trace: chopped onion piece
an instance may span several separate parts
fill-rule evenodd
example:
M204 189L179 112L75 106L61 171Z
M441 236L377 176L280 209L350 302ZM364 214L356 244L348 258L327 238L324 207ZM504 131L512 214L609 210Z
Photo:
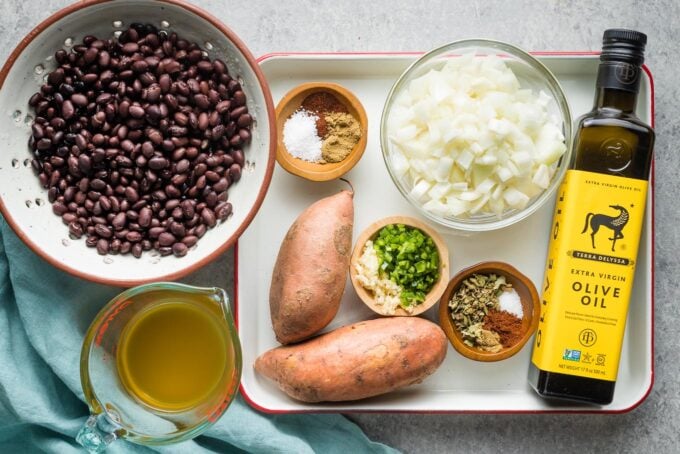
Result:
M467 191L468 187L468 183L466 182L456 182L451 185L452 190L457 191Z
M548 168L545 164L541 164L538 168L533 177L532 180L533 183L541 188L545 189L549 186L550 180L550 172Z
M454 163L453 159L446 156L442 156L438 161L438 165L433 174L436 181L439 182L443 182L448 181L449 176Z
M456 161L459 166L465 170L469 169L473 161L474 157L471 153L466 150L464 150L458 155L458 159Z
M505 189L503 197L507 204L514 208L518 209L522 209L529 202L529 197L524 193L519 191L512 187Z
M418 200L424 199L422 198L428 192L431 187L431 183L425 180L421 180L415 185L411 191L411 196Z
M459 196L460 199L464 201L472 201L477 200L480 196L480 194L474 191L464 191L466 192L462 192Z

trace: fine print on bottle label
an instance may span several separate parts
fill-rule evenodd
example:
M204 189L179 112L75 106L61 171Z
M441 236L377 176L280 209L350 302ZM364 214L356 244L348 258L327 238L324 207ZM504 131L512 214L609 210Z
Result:
M565 180L558 193L543 291L542 312L536 337L532 361L540 370L612 381L616 381L620 352L618 340L622 337L633 279L635 259L645 211L647 181L569 169ZM572 215L564 216L565 211Z

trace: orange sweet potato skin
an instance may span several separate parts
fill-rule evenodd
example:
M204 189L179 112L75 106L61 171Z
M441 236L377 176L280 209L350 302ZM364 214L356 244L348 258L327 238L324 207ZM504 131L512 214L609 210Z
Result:
M416 317L396 317L371 320L349 325L297 345L279 347L264 353L257 358L254 366L257 372L275 381L284 392L293 398L304 402L343 401L357 400L390 392L399 388L420 382L435 371L444 360L448 344L445 335L439 326L429 321Z
M335 195L319 200L306 209L297 219L286 234L279 251L273 272L269 299L272 324L277 340L283 344L298 342L313 335L325 327L337 313L345 287L351 251L354 211L351 191L344 190Z

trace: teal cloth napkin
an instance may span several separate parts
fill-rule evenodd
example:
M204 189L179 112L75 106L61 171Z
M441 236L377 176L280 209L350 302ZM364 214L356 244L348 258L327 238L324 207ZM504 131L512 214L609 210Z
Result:
M89 413L81 390L79 375L79 358L82 339L91 321L101 306L121 290L80 280L50 266L26 247L0 216L0 452L55 452L59 453L84 452L73 439ZM115 442L109 449L110 453L159 451L173 453L235 452L354 453L392 453L392 449L369 440L356 425L340 415L267 415L256 412L238 396L223 417L206 433L192 441L161 448L148 448L122 441Z

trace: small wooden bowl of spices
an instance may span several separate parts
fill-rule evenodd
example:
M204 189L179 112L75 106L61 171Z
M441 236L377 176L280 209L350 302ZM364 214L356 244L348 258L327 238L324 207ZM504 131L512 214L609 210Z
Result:
M509 264L501 262L483 262L461 271L452 278L442 296L439 308L440 324L455 349L464 356L477 361L492 362L509 358L521 350L536 330L540 315L540 300L536 289L531 280Z
M363 154L367 141L367 115L362 105L353 93L338 84L319 82L301 84L288 92L281 100L276 109L276 118L278 142L276 157L279 164L288 172L312 181L327 181L340 177L350 170L359 160Z
M435 305L444 291L449 277L449 254L447 245L438 233L425 223L417 219L404 216L392 216L376 221L364 230L357 239L350 261L350 279L359 298L373 311L384 316L415 316L423 313Z

